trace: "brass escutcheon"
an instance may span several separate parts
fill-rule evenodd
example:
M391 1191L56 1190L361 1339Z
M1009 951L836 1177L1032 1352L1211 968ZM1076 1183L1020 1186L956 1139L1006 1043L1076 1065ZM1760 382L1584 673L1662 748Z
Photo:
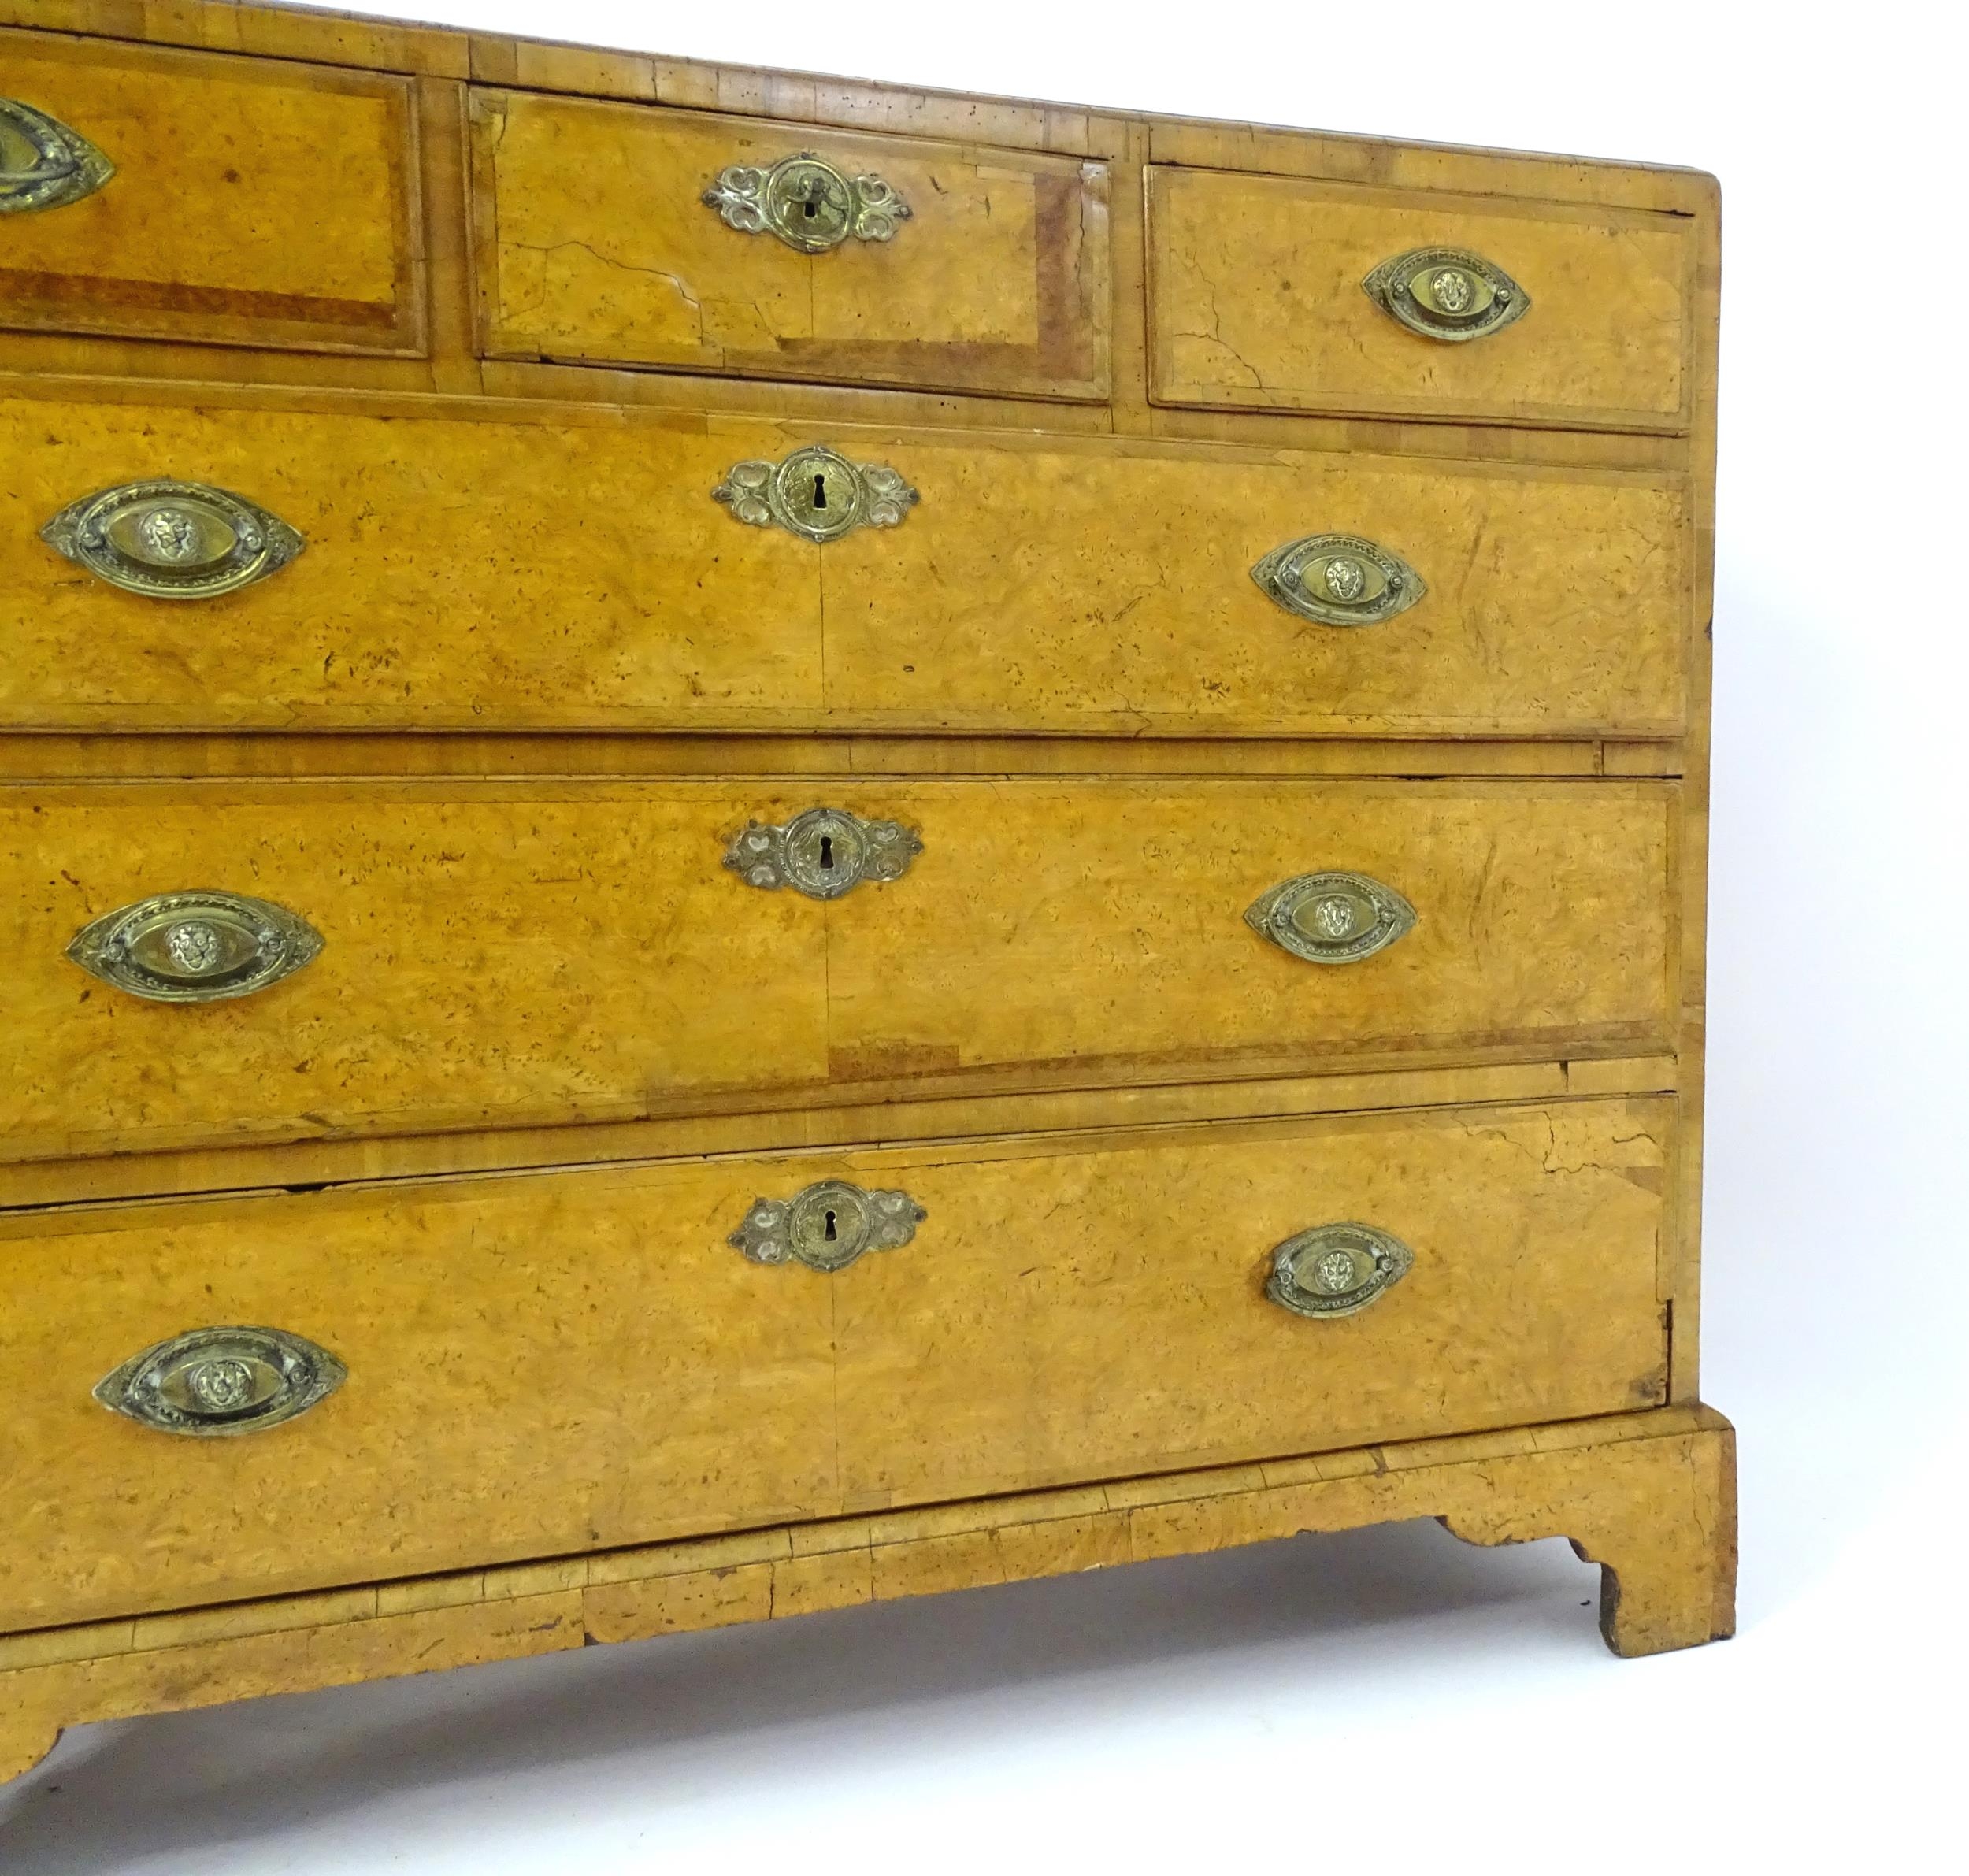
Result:
M768 1265L796 1261L822 1273L842 1270L867 1251L897 1248L910 1242L927 1211L905 1192L896 1190L866 1190L848 1182L832 1179L811 1185L787 1201L761 1196L754 1200L741 1226L727 1240L753 1261Z
M850 239L887 243L912 212L889 184L874 174L850 176L812 152L803 152L766 167L732 165L723 170L700 198L733 228L744 233L769 233L802 253L825 252Z
M918 835L894 821L868 821L842 810L823 806L808 810L782 825L751 821L731 841L723 863L753 887L770 891L787 886L812 899L836 899L865 881L885 882L900 878L923 847Z
M882 528L898 526L921 497L892 467L857 464L832 448L814 444L796 450L780 464L757 459L738 463L712 492L714 499L729 508L735 518L752 526L781 528L814 543L830 543L860 525Z

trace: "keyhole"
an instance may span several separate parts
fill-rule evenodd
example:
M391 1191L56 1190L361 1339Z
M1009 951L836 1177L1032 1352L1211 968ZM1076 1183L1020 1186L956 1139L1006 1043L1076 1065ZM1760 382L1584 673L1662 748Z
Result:
M826 1241L832 1242L837 1240L836 1212L830 1208L825 1213L825 1224L824 1237Z
M813 507L817 510L825 510L827 507L824 473L817 473L814 477Z
M814 219L818 212L818 204L814 196L810 195L803 200L803 209L804 217L808 219Z
M832 836L822 835L820 843L820 865L822 869L832 869L834 865Z

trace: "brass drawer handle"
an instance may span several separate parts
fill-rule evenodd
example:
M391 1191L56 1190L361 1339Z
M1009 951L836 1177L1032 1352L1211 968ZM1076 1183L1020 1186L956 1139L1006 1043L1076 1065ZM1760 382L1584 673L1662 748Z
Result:
M1416 249L1378 264L1362 282L1366 294L1407 329L1424 336L1452 343L1467 342L1500 331L1524 316L1531 306L1529 295L1500 268L1472 252L1445 247Z
M864 881L885 882L900 878L923 847L918 834L893 821L868 821L839 809L818 807L805 811L783 825L751 821L731 842L723 863L751 886L769 891L788 886L810 898L825 900L837 898Z
M701 198L729 226L743 233L769 233L799 252L811 254L827 251L851 237L865 241L888 242L912 212L890 184L874 174L849 176L814 153L803 152L766 167L735 165L723 169Z
M1358 873L1327 871L1297 876L1268 889L1244 914L1247 923L1259 933L1297 958L1320 964L1343 964L1359 961L1391 946L1415 926L1418 916L1413 906L1398 892Z
M740 1229L731 1233L727 1241L754 1261L767 1265L796 1261L817 1270L830 1273L846 1267L866 1251L894 1249L909 1244L927 1211L906 1193L897 1190L866 1190L844 1181L827 1181L810 1185L788 1200L755 1198Z
M1265 1293L1273 1301L1292 1312L1315 1320L1352 1315L1375 1301L1408 1272L1414 1261L1412 1251L1399 1240L1376 1227L1356 1222L1327 1224L1295 1235L1276 1248Z
M115 173L114 165L87 140L57 120L21 101L0 97L0 213L35 213L72 204L102 188Z
M52 518L41 530L42 539L58 553L112 585L149 598L180 599L211 599L252 584L283 568L304 549L302 537L287 523L245 499L210 485L158 478L118 485L78 500Z
M817 544L832 541L858 525L889 527L899 525L921 497L892 468L856 464L833 449L818 445L801 448L778 465L762 459L738 462L712 493L740 521L758 527L777 526Z
M306 921L270 902L217 891L190 891L153 896L102 916L78 932L66 950L71 961L113 987L146 1000L178 1003L207 1003L250 995L302 969L319 955L325 941Z
M1268 552L1251 569L1251 577L1266 595L1291 613L1329 625L1362 626L1385 622L1416 603L1428 590L1420 575L1399 556L1366 538L1326 532L1303 537Z
M96 1385L93 1396L102 1405L149 1428L193 1437L226 1437L263 1430L304 1414L337 1389L347 1378L347 1369L334 1355L306 1338L275 1328L217 1327L195 1329L158 1344L125 1362Z

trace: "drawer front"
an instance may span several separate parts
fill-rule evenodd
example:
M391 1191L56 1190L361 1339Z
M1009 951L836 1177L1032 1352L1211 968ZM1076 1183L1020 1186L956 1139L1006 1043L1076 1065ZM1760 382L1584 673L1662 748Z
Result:
M742 376L907 385L1076 399L1103 399L1109 391L1107 172L1103 164L966 145L818 131L807 125L495 91L474 94L475 226L484 350L489 357L620 363Z
M1163 403L1480 420L1638 431L1681 431L1688 425L1693 225L1685 217L1609 208L1378 190L1306 180L1160 168L1148 172L1152 399ZM1424 308L1414 331L1363 288L1381 265L1430 250L1450 250L1455 297L1481 309L1489 287L1454 256L1487 262L1530 308L1506 319L1493 307L1464 326Z
M1667 1101L1616 1100L688 1164L188 1204L0 1222L9 1304L0 1403L9 1429L9 1516L0 1523L0 1629L30 1626L632 1544L717 1529L1633 1409L1663 1400L1665 1337L1656 1284L1673 1112ZM91 1390L138 1355L192 1330L266 1329L324 1354L334 1391L294 1417L201 1438L105 1410ZM755 1209L829 1181L908 1196L914 1235L832 1270L754 1261L727 1240ZM1407 1253L1408 1270L1348 1314L1303 1314L1269 1296L1281 1244L1337 1222L1372 1225ZM176 1398L225 1411L226 1375L208 1373Z
M0 32L0 95L59 121L98 152L114 173L80 199L0 216L0 326L317 350L419 354L424 344L414 124L408 80L268 61ZM24 157L17 133L10 139L9 168Z
M831 430L821 437L858 465L892 469L920 498L889 525L858 525L823 543L733 514L731 474L741 464L792 462L814 437L784 425L687 417L521 423L33 403L0 406L0 436L13 469L0 495L0 576L9 602L10 654L0 671L0 722L28 728L619 728L1051 730L1092 733L1673 735L1682 723L1691 606L1689 491L1680 478L1163 444ZM52 519L97 491L161 475L230 491L297 531L299 554L254 583L214 595L162 599L120 588L37 537ZM1374 623L1334 621L1257 576L1281 551L1333 535L1407 564L1419 595Z
M0 931L10 963L0 1003L0 1137L14 1159L244 1140L554 1123L827 1098L1299 1072L1374 1057L1548 1059L1667 1047L1671 786L1652 783L1444 784L990 781L794 785L772 783L141 784L0 790ZM156 1001L67 955L84 928L158 895L216 890L277 906L319 937L320 953L244 993L206 1001ZM749 884L725 859L749 823L782 828L816 806L896 823L921 844L905 870L830 898ZM1247 919L1273 888L1332 871L1359 876L1407 901L1415 925L1350 962L1320 961L1318 893L1300 911L1298 951Z

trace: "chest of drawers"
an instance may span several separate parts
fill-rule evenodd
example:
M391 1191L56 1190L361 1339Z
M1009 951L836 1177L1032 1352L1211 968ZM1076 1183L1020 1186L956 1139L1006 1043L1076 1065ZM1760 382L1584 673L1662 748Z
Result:
M1607 1640L1640 1654L1728 1634L1735 1569L1732 1433L1698 1395L1696 1348L1716 194L1702 176L950 97L225 5L135 15L83 0L0 6L0 537L10 641L0 673L0 1256L9 1303L0 1339L0 1773L26 1768L65 1725L1427 1515L1479 1543L1564 1535L1601 1569Z

